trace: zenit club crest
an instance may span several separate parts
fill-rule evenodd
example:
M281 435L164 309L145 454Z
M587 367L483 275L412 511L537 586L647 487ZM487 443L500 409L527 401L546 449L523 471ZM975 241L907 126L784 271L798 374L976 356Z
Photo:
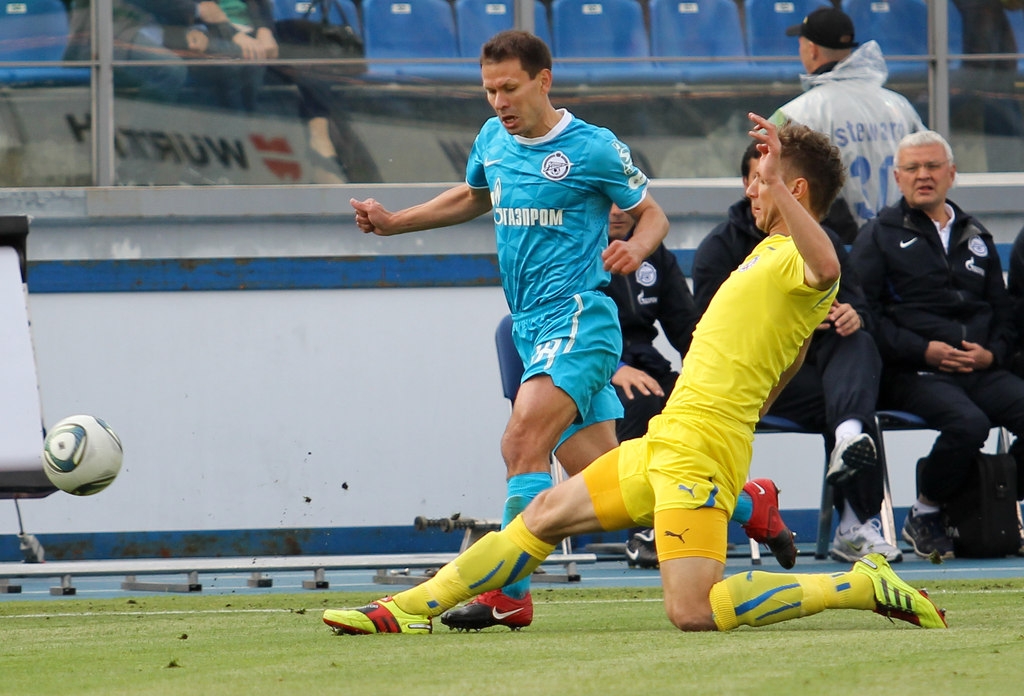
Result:
M563 179L569 174L572 164L566 155L560 151L556 151L546 157L543 161L541 168L541 172L544 177L553 181L558 181Z
M645 287L651 287L657 282L657 270L653 265L646 261L644 261L635 273L635 277L638 283Z

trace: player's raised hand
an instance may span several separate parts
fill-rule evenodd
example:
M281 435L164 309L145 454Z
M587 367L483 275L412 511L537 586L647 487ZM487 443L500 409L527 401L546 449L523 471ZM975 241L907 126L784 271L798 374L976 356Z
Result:
M749 135L758 142L757 149L762 155L758 164L758 175L760 179L769 182L779 175L779 164L781 152L781 143L779 139L777 127L761 116L752 112L747 117L757 126L749 131Z

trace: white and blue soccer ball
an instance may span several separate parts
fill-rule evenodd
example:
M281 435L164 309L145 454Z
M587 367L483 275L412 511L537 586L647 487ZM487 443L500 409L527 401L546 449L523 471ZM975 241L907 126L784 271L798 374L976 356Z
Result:
M49 430L44 441L43 454L43 466L45 474L53 484L62 490L77 496L93 495L105 489L116 478L122 465L123 449L119 438L105 421L89 415L74 415L61 420Z

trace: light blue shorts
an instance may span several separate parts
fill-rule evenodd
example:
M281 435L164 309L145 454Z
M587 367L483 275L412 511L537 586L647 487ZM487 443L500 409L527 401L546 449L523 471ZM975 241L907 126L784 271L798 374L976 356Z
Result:
M578 418L561 436L559 445L580 429L596 423L621 418L624 410L610 381L621 357L622 341L617 309L613 300L603 293L595 291L576 295L566 301L552 304L531 312L514 316L513 336L516 347L525 367L522 382L538 374L548 374L556 386L566 392L577 404Z

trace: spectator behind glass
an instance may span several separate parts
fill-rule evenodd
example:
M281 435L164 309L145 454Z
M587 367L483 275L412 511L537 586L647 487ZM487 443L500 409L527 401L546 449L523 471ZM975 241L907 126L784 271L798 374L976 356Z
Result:
M603 289L616 303L623 342L622 353L618 367L611 381L624 408L624 416L616 423L616 435L619 442L640 437L646 433L649 420L661 412L678 376L670 362L654 345L659 323L667 340L683 359L688 350L697 316L696 308L690 289L673 253L661 243L633 274L613 275L610 282ZM627 542L627 560L629 565L655 569L658 565L653 529L639 527L630 530ZM609 240L626 240L632 233L635 223L630 215L613 203L609 217Z
M137 89L139 98L154 101L171 102L176 100L187 78L188 72L177 52L205 53L208 47L208 37L193 26L194 12L194 0L112 0L113 39L113 59L120 61L145 60L167 60L171 64L158 66L119 66L114 68L114 82L117 89ZM68 60L91 60L91 10L89 0L75 0L71 5L69 44L64 57Z
M332 138L329 118L330 86L316 69L283 66L243 65L236 66L193 66L191 70L206 103L227 109L249 113L258 111L261 92L268 70L277 80L296 85L299 93L299 116L307 125L313 184L345 183L341 175L344 165L340 160ZM210 53L238 57L246 61L272 60L279 58L279 47L274 31L273 7L270 0L205 0L196 3L196 11L211 37ZM340 117L335 129L346 140L358 140Z
M203 0L195 3L195 12L210 38L209 53L214 56L236 57L246 61L272 60L278 58L278 46L273 33L273 9L267 0ZM266 65L243 64L238 65L192 66L191 71L205 102L227 109L246 112L256 112L260 89L263 83Z
M827 476L835 491L834 504L840 520L829 552L836 560L855 561L870 553L881 553L891 562L903 560L901 551L882 537L879 515L884 494L884 483L876 452L875 411L881 374L881 360L871 334L862 330L868 307L843 244L832 231L825 229L843 269L839 291L826 320L814 333L803 364L770 408L768 414L789 419L809 429L822 432L830 455ZM693 278L697 308L702 314L723 282L766 236L756 225L749 200L744 198L729 207L728 220L715 227L699 245L694 258ZM741 169L745 191L757 177L761 155L753 141L742 156Z
M904 523L902 535L920 557L953 557L953 545L941 521L941 506L953 499L966 483L975 459L993 426L1006 426L1017 438L1010 450L1017 461L1019 482L1024 482L1024 459L1020 437L1024 430L1024 380L1004 369L1014 344L1013 308L1004 284L1002 268L992 236L979 221L946 198L957 174L952 150L942 135L927 130L907 137L899 143L894 177L904 197L863 227L850 255L862 281L873 318L873 331L884 362L882 405L914 413L940 433L928 455L918 463L917 498ZM1016 499L1024 497L1019 483Z
M807 74L801 76L803 94L779 108L770 120L777 125L789 120L801 123L827 135L840 150L847 169L847 177L838 204L833 206L822 224L836 232L845 244L850 244L856 236L857 229L884 207L898 200L899 194L892 185L890 174L895 145L905 135L923 129L920 116L906 98L882 86L888 77L888 69L877 42L869 41L862 46L855 42L852 19L838 9L818 8L808 15L801 24L789 28L786 35L799 36L799 55ZM863 132L879 134L871 138L861 137Z

